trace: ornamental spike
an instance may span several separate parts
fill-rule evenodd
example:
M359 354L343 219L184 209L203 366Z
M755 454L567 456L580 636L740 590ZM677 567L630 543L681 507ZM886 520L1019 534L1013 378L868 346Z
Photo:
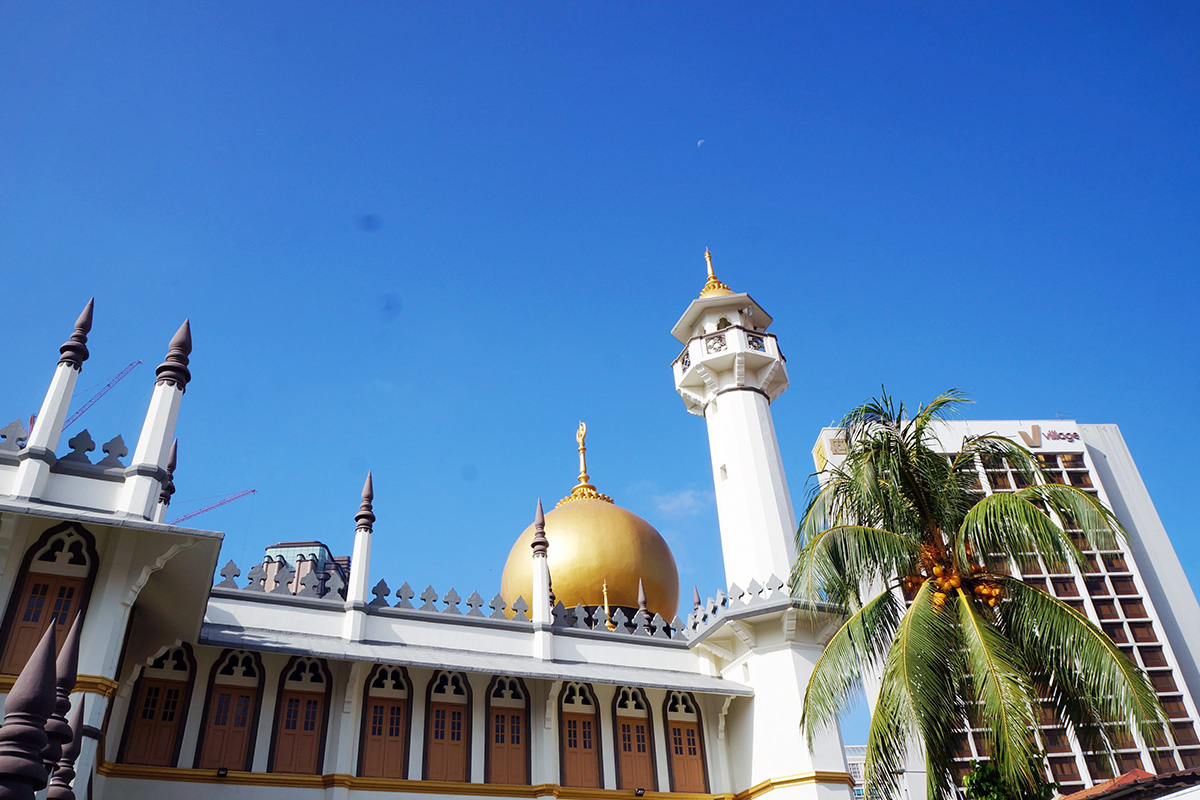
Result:
M535 558L541 557L545 559L548 547L548 540L545 534L545 518L540 497L537 502L534 525L534 534L531 546Z
M170 341L169 350L163 362L156 369L157 383L167 383L177 386L181 392L186 390L186 386L190 380L191 376L188 366L192 347L192 340L189 319L185 319L183 323Z
M59 364L67 364L77 370L81 369L82 363L90 356L86 343L93 323L94 296L88 302L75 323L75 328L69 339L60 348L60 359Z
M373 511L373 483L372 472L369 471L363 486L360 508L355 517L357 527L361 528L372 529L376 517Z

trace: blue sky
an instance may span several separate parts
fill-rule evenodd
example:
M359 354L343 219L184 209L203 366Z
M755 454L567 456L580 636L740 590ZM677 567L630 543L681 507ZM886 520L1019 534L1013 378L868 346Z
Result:
M668 331L703 283L703 248L711 247L720 278L755 297L774 317L793 386L773 407L793 494L802 496L817 430L880 387L914 403L955 385L972 393L974 418L1065 417L1120 425L1194 586L1200 585L1195 479L1200 223L1200 8L1194 4L922 4L492 4L125 4L14 2L0 9L0 266L5 289L0 417L36 411L69 327L89 295L97 295L96 324L77 402L135 358L145 362L81 420L99 443L121 432L132 449L166 343L185 315L194 323L193 375L181 415L178 514L247 487L259 493L195 520L226 533L225 554L246 568L273 541L316 538L349 553L361 479L373 468L377 493L373 578L492 595L512 541L530 520L537 496L554 502L574 483L576 421L589 422L590 468L596 486L659 527L674 549L684 585L711 595L723 581L704 425L674 395L669 364L680 348Z

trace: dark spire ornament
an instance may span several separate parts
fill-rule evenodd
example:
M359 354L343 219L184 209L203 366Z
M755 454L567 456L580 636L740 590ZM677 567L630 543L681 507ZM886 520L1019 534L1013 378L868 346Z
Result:
M191 377L188 367L190 354L192 350L192 342L189 319L186 319L171 340L169 346L169 350L163 363L156 368L157 384L165 383L177 386L183 393Z
M76 370L80 370L83 362L88 359L89 353L86 343L88 334L92 327L94 304L94 298L90 299L75 323L75 329L68 340L60 348L60 359L59 364L67 364Z
M372 474L369 470L362 491L360 508L355 517L357 527L372 530L376 517L373 511L373 481Z
M56 706L55 625L50 625L14 683L6 698L3 723L0 727L0 800L33 800L36 791L46 786L48 775L42 759L42 752L48 741L44 726Z

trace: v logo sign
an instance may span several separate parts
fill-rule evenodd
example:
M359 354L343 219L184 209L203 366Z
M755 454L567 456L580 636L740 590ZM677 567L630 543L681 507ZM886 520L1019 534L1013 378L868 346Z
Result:
M1029 434L1024 431L1019 431L1020 435L1027 447L1034 448L1040 447L1042 438L1039 425L1031 425Z

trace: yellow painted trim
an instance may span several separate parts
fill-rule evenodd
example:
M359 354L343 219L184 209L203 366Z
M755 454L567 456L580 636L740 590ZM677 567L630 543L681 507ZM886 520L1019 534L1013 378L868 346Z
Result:
M101 676L81 674L77 676L77 681L73 691L99 695L107 698L115 694L119 686L118 682L112 679ZM17 676L7 675L0 675L0 693L6 693L10 691L15 682Z
M852 788L855 784L851 775L845 772L827 771L816 771L775 778L770 778L734 795L734 800L753 800L775 789L787 787L820 783L835 783L844 784Z
M338 787L363 790L404 792L411 794L450 794L455 795L527 798L570 798L574 800L631 800L636 797L633 791L563 787L556 784L522 785L407 780L359 777L338 773L323 775L300 775L231 771L223 778L217 777L214 770L157 767L101 762L96 771L108 777L121 778L259 786L321 788ZM671 793L646 791L644 800L736 800L732 794Z
M276 787L319 788L341 787L360 790L404 792L411 794L441 794L525 798L569 798L573 800L627 800L635 797L633 791L564 787L556 784L522 785L407 780L359 777L338 773L322 775L302 775L232 771L224 778L217 777L214 770L175 768L120 764L102 761L96 770L102 775L119 778ZM823 783L854 785L853 778L846 772L817 771L765 780L746 790L733 794L675 793L646 791L645 800L753 800L777 788Z

